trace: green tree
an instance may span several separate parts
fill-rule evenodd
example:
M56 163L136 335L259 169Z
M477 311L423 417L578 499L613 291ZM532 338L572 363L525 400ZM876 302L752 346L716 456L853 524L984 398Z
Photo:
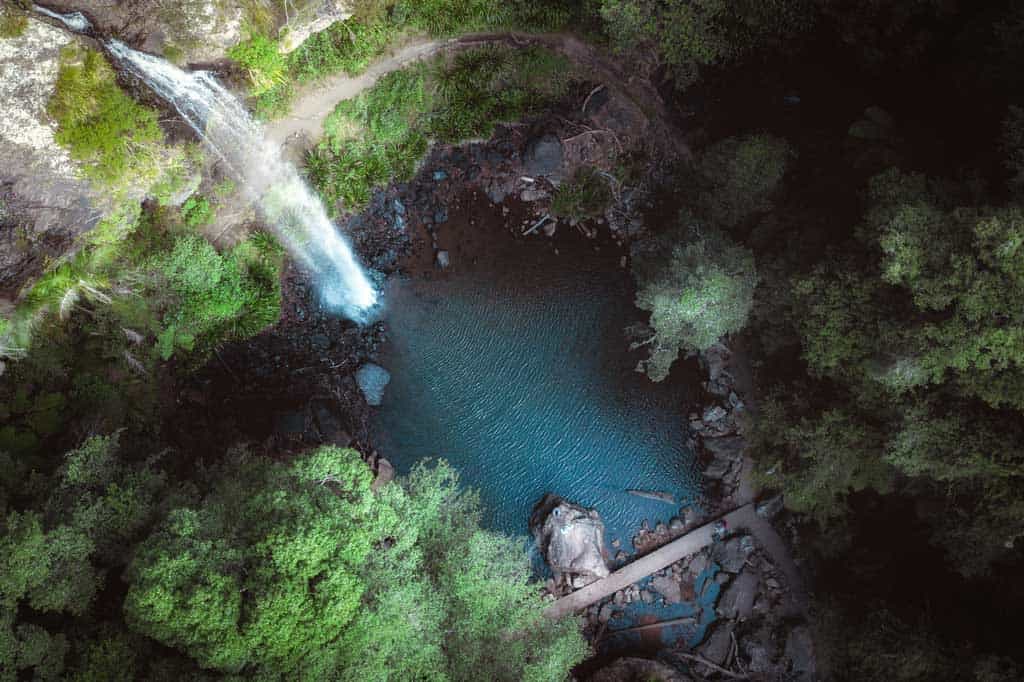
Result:
M639 365L653 381L660 381L667 377L671 366L681 351L704 351L724 336L743 329L752 305L757 278L753 255L749 250L735 243L722 230L701 224L685 214L680 218L685 228L656 239L640 243L634 250L633 272L637 282L636 306L651 313L649 338L635 343L634 348L651 345L649 357Z
M696 83L705 68L731 64L751 53L777 47L811 25L815 19L809 3L802 0L773 0L766 2L749 0L602 0L600 10L608 33L620 48L640 51L652 48L660 61L668 67L678 87L684 88Z
M301 673L303 669L317 669L326 647L336 640L357 612L366 585L358 573L377 541L385 537L396 521L372 501L369 470L354 450L324 447L287 465L260 458L236 458L233 471L223 468L215 476L216 484L199 507L172 510L166 522L141 545L126 574L130 586L123 609L129 626L169 646L181 649L203 666L227 672Z

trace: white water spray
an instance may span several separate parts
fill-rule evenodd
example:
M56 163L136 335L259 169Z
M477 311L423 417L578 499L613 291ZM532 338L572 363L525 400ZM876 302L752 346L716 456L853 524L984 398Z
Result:
M185 72L165 60L129 48L119 41L113 40L106 44L112 55L164 99L171 103L186 121L223 160L254 203L258 203L267 222L295 258L315 275L324 304L358 322L366 322L378 301L378 294L346 241L329 220L323 205L304 181L294 166L283 159L278 150L267 141L261 127L248 113L239 101L206 71Z
M37 12L46 16L57 20L61 22L71 30L80 33L86 33L92 29L92 25L82 13L77 11L65 14L58 13L41 6L33 4L32 9Z

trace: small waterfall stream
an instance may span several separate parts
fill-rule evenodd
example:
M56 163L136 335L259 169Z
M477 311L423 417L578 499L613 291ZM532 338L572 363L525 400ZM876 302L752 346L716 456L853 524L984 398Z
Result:
M259 205L266 220L294 257L313 273L325 305L359 322L365 322L378 302L378 294L347 242L328 218L324 207L293 165L284 160L279 151L266 140L261 127L249 114L241 103L207 71L187 72L160 58L129 48L119 41L112 40L106 45L112 55L170 104L226 163L252 200Z
M360 323L368 322L379 302L378 293L346 240L331 222L322 203L297 171L265 137L262 126L251 117L241 102L205 71L187 72L158 57L131 49L117 39L104 42L111 56L174 107L182 117L226 164L251 201L259 206L265 220L295 259L313 274L324 306ZM90 34L93 26L81 12L61 14L34 4L34 11L59 21L76 33Z

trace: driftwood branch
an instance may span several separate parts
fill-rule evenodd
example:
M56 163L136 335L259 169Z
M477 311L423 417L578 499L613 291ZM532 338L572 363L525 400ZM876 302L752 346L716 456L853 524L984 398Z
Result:
M525 232L524 231L523 236L528 236L534 232L547 222L552 219L550 215L546 213L541 219Z
M581 113L585 114L587 106L595 95L606 87L604 84L600 84L591 91L586 98L581 108Z

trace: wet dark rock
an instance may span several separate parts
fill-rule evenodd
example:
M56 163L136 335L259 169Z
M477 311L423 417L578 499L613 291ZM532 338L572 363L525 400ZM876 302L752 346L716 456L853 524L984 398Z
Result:
M731 573L738 573L744 566L749 555L753 550L752 541L744 542L743 539L751 536L738 536L730 538L724 542L715 543L712 548L712 559L721 566L724 571Z
M445 224L448 220L448 213L447 209L442 207L438 209L434 212L433 219L436 224Z
M385 386L390 382L390 375L384 368L372 363L366 363L355 373L355 378L360 390L363 394L367 403L372 406L378 406L382 404Z
M439 250L436 254L435 261L437 266L441 269L447 269L450 265L450 253L446 250Z
M816 669L813 642L809 629L804 626L799 626L792 629L789 634L785 647L785 653L792 663L791 672L801 680L814 680Z
M758 504L756 508L756 512L759 517L769 520L780 514L784 507L784 497L780 494Z
M533 176L554 176L559 174L563 159L563 145L556 135L545 135L528 143L523 160L526 173Z
M305 413L301 412L293 411L278 415L275 425L275 432L285 438L294 438L301 437L306 429Z
M445 180L449 177L447 172L443 170L435 170L432 174L432 179L436 182L440 182Z
M732 645L732 624L719 623L714 629L711 635L706 641L698 650L700 654L709 661L719 665L723 663L728 655Z
M706 424L711 424L717 422L726 417L727 412L723 407L716 405L705 408L702 417L702 421Z
M759 574L755 571L749 569L740 573L737 577L724 591L719 601L718 612L723 618L744 620L750 617L755 599L758 592Z
M310 339L311 344L314 349L322 351L329 349L331 345L331 340L327 335L320 333L311 336Z

